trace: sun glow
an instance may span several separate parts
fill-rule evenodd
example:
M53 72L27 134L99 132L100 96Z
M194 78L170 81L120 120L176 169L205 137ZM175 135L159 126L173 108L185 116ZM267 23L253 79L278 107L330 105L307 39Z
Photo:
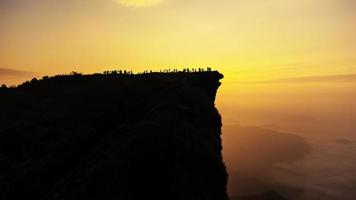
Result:
M117 0L119 4L130 7L145 7L154 5L162 1L163 0Z

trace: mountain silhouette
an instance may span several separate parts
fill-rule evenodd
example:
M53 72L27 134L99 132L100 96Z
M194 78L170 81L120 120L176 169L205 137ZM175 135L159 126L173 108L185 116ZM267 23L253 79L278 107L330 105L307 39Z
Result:
M214 105L215 96L223 75L215 71L202 71L193 72L154 73L134 74L127 72L114 72L102 74L83 75L76 73L51 77L44 77L40 80L34 79L18 86L8 88L4 86L0 88L0 199L66 200L71 199L84 200L109 199L132 200L152 199L191 200L220 200L229 199L226 191L227 174L221 153L221 118Z

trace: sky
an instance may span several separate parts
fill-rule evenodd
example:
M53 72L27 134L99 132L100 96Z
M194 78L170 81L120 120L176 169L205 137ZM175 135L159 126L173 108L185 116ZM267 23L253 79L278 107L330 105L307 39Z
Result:
M89 73L112 69L122 68L137 71L152 69L192 67L202 67L209 66L219 70L225 74L225 81L270 79L290 77L356 73L356 15L355 11L356 3L352 0L271 0L267 1L255 0L243 1L231 0L70 0L1 0L0 5L0 43L0 68L5 69L29 71L38 74L55 74L75 71Z
M229 192L232 197L241 195L273 190L293 200L314 200L354 199L356 184L356 122L356 1L350 0L163 0L0 0L0 84L17 84L35 77L67 73L74 71L85 73L101 72L105 70L123 69L136 71L173 68L212 67L225 75L217 95L216 106L223 117L223 153L229 174Z

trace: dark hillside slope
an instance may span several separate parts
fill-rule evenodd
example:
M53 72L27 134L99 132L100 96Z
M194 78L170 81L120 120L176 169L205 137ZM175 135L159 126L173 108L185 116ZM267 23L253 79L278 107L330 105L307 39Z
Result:
M48 78L23 84L15 88L0 88L0 199L12 199L59 200L76 199L82 200L106 199L134 200L151 199L192 200L220 200L229 199L226 192L227 174L222 159L220 134L221 118L214 106L215 95L223 76L217 72L202 72L188 73L179 72L175 73L156 73L136 75L110 74L82 75L78 74Z

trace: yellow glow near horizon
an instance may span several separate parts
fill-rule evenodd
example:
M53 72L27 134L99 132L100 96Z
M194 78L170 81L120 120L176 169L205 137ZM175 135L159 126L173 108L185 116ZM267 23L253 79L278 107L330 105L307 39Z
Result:
M162 1L163 0L117 0L117 2L123 5L130 7L144 7L151 6L158 3Z
M135 9L115 5L117 1L129 6L147 6L159 2L159 0L121 0L59 1L55 3L42 0L29 0L24 4L19 1L4 0L0 7L0 68L29 71L39 74L54 74L75 71L89 73L119 68L136 71L151 69L156 70L167 68L204 67L210 66L224 73L226 77L224 81L236 81L270 79L295 76L307 76L356 73L356 15L354 11L355 3L348 0L279 0L261 1L257 0L243 1L224 0L218 1L197 0L193 1L173 0L149 8Z

